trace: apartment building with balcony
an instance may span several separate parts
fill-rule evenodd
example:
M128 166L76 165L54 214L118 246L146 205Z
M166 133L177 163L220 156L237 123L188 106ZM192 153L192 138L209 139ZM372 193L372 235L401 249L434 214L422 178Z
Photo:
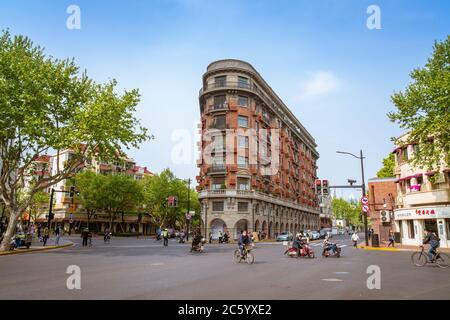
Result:
M315 191L318 153L314 139L256 70L247 62L231 59L212 62L203 77L203 86L199 93L199 99L201 119L200 132L202 138L198 145L202 155L198 161L199 173L197 177L199 197L202 204L202 214L203 232L213 232L213 237L217 237L218 231L229 232L235 238L241 230L260 231L271 237L283 231L296 232L306 230L318 230L320 222L318 200Z
M450 166L442 160L439 171L435 170L428 171L411 165L409 161L414 155L419 145L412 143L408 143L408 135L406 134L397 139L395 150L393 152L396 156L396 165L393 173L396 175L397 191L397 197L396 201L397 209L394 210L396 229L400 231L402 244L417 245L421 244L425 235L423 231L427 228L434 230L441 239L441 247L450 247Z
M100 156L88 159L79 164L75 169L76 171L89 170L101 174L120 174L127 175L137 180L141 179L145 176L151 176L154 174L145 167L138 166L134 160L123 154L118 156L114 161L103 161ZM58 168L64 168L67 162L73 160L75 156L75 152L71 149L61 150L58 154L40 156L33 161L32 171L26 178L26 182L25 187L33 181L52 175L56 175ZM54 192L54 198L53 211L55 214L54 222L63 224L67 230L71 220L75 225L84 226L87 221L87 216L81 204L75 200L73 204L74 211L70 210L71 201L69 194L61 192ZM136 229L142 232L151 230L143 230L147 227L150 227L150 223L144 217L137 225L138 216L127 216L126 219L127 228L136 223ZM98 223L101 231L109 220L108 215L99 213L93 217L92 223ZM58 191L65 191L69 190L69 182L65 179L52 186L52 188ZM46 210L38 217L37 222L46 222ZM48 188L45 192L50 192L50 188Z

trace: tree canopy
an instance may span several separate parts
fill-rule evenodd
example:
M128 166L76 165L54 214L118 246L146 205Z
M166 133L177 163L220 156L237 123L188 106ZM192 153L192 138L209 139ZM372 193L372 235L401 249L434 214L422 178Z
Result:
M394 93L391 98L397 110L387 114L390 120L399 124L401 128L406 130L409 134L407 143L418 143L416 155L411 160L412 164L429 169L440 168L442 160L447 166L450 162L450 65L450 35L445 41L435 42L432 55L423 68L414 69L410 75L412 81L403 92Z
M352 203L344 199L340 198L332 198L332 210L334 215L336 219L340 219L344 220L349 224L355 226L361 226L362 224L359 219L361 211L361 203Z
M383 166L377 173L377 177L380 178L394 177L395 159L395 155L391 153L390 155L385 158L384 158L382 162Z
M6 250L15 228L18 217L24 212L35 194L75 174L79 166L86 159L101 153L102 159L115 158L124 148L137 147L144 141L152 138L134 115L140 96L138 90L134 89L120 94L116 92L117 81L114 79L105 84L100 84L89 78L86 72L81 72L72 59L60 60L46 55L41 47L34 45L29 38L19 35L14 37L6 30L0 35L0 198L10 210L10 221L0 250ZM37 157L50 152L56 153L57 165L49 176L32 183L27 189L27 196L19 204L18 195L25 185L24 178L33 171L33 162ZM76 155L62 166L59 163L60 151L71 148Z

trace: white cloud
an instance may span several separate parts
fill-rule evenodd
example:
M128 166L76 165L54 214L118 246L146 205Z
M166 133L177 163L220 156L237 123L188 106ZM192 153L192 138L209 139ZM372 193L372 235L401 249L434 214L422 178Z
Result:
M301 86L299 98L301 99L321 96L336 92L341 86L340 80L331 72L325 71L318 71L310 75L308 80L301 84Z

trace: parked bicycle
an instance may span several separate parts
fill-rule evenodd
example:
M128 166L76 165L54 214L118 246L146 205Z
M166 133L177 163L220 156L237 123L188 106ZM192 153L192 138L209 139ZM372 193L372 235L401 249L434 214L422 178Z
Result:
M441 268L448 268L450 265L450 257L448 254L437 251L439 250L434 250L433 254L433 258L431 262L428 262L428 256L427 258L428 253L425 250L424 246L420 246L421 250L413 253L411 256L411 260L414 265L420 267L424 266L428 263L434 263Z
M243 252L242 256L239 249L236 249L234 253L234 257L236 262L239 263L243 260L247 262L248 264L252 264L254 261L254 257L251 251L253 248L253 244L248 244L243 247Z

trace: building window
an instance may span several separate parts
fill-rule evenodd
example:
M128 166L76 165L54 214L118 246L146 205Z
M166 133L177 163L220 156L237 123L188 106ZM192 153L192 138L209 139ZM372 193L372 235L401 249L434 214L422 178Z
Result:
M405 148L401 149L402 157L402 162L404 162L408 161L408 151L406 146Z
M409 239L415 239L414 221L415 220L407 220L408 231L408 235Z
M238 202L238 212L248 212L248 202Z
M238 96L238 105L244 107L248 107L249 103L249 101L248 97L244 96Z
M239 127L248 128L248 117L244 116L239 116L238 119L238 123Z
M212 190L216 190L225 189L225 177L217 177L219 178L214 178L211 186L212 188Z
M219 76L215 77L215 87L222 87L226 85L226 76Z
M224 202L222 201L213 201L213 211L224 211Z
M218 106L223 106L225 104L226 100L226 96L224 95L217 95L219 96L214 96L213 101L214 101L213 103L215 107Z
M238 190L249 190L249 179L247 178L239 178L237 179L238 185Z
M248 168L248 158L243 156L238 156L238 167L241 168Z
M212 127L216 129L226 129L226 115L222 115L214 117L213 125Z
M249 148L249 137L245 136L238 136L239 147L242 148L247 148L245 149Z
M249 86L249 79L245 77L239 76L238 79L238 86L242 88L248 88Z
M213 158L213 166L220 167L224 167L225 162L225 158L223 157L217 157L217 156Z

